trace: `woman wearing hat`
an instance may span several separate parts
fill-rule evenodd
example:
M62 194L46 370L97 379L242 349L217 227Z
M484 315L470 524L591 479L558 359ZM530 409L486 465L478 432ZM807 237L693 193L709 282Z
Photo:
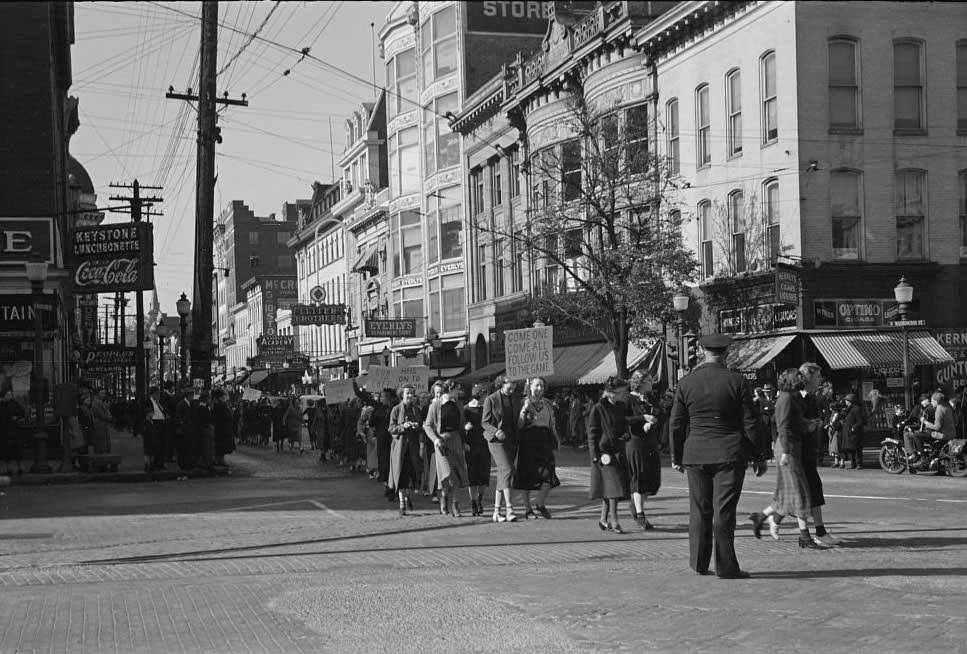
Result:
M843 467L845 467L845 461L849 459L851 469L862 468L862 443L865 421L864 411L855 393L849 393L845 396L846 408L845 415L843 420L841 448L844 453Z
M605 384L601 399L592 407L588 420L588 445L590 458L590 478L589 499L602 499L601 514L598 525L602 531L610 530L620 534L624 532L618 520L618 503L629 496L629 489L626 464L625 443L630 439L628 421L630 411L627 405L628 395L628 382L622 379L611 377Z
M652 380L648 375L638 371L631 375L629 386L631 392L628 401L631 415L628 419L631 436L626 445L626 461L632 504L632 514L636 524L646 530L654 528L644 514L644 502L645 498L656 494L660 487L661 475L658 436L660 428L660 411L651 398Z
M547 520L552 516L546 507L546 498L551 488L559 486L560 482L556 474L555 450L559 447L560 440L556 430L554 412L551 403L544 397L545 381L542 377L534 377L529 380L526 397L518 419L519 446L514 488L522 491L525 509L525 519L539 515ZM536 503L531 505L531 492L537 492Z

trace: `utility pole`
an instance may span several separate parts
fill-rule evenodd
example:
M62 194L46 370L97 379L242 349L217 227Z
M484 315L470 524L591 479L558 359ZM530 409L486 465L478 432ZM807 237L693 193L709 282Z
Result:
M196 202L194 276L190 357L192 380L201 379L205 388L210 388L212 376L211 368L213 352L212 321L213 240L215 168L215 144L222 141L217 124L216 104L248 106L244 93L239 100L228 99L227 91L221 99L216 94L218 0L204 0L202 7L202 19L200 59L200 87L198 95L193 95L190 87L185 94L176 94L171 86L165 98L198 102L197 162L196 167Z
M136 406L140 407L147 400L146 383L146 355L144 347L144 319L143 290L136 290L136 369L135 382ZM141 189L156 190L162 190L161 186L142 186L136 178L131 186L110 184L111 188L131 189L132 193L131 197L121 196L110 196L111 201L122 201L130 203L130 215L134 223L140 223L144 217L161 214L153 214L151 208L153 204L163 202L163 198L154 196L146 197L141 196ZM135 433L139 433L140 427L140 421L133 421ZM111 209L114 213L128 213L123 209Z

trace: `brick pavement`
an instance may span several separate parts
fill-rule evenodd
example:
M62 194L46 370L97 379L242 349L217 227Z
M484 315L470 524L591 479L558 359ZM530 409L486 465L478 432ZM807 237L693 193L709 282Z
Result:
M736 544L741 563L756 575L752 580L731 582L697 576L687 571L686 504L683 480L666 469L665 486L650 510L658 531L617 536L596 531L594 506L583 501L586 470L579 466L561 468L566 484L551 497L556 519L506 525L441 517L420 497L418 515L401 519L377 497L379 487L361 476L324 468L316 497L338 511L296 510L285 501L300 502L314 493L268 502L260 485L299 479L314 463L244 451L261 462L250 480L192 480L183 492L203 496L228 483L240 509L266 503L261 509L236 511L219 497L211 501L222 510L190 513L4 520L0 550L0 651L85 652L353 652L558 651L562 652L661 651L804 651L849 652L967 651L963 612L967 590L967 568L961 564L967 529L955 503L965 490L961 479L896 480L874 475L825 475L830 496L910 496L910 502L893 504L879 500L831 500L828 515L844 546L827 552L799 551L792 532L783 541L756 540L742 527ZM743 511L767 503L771 479L749 481ZM359 498L360 510L350 511L342 498Z

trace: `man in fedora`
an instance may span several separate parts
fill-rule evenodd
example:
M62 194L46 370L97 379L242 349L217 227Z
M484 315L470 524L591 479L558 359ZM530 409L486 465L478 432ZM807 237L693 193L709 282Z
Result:
M673 469L687 473L690 499L689 541L690 545L690 567L700 575L708 575L714 542L715 572L720 579L747 579L750 575L739 567L734 548L737 504L742 490L747 462L752 461L757 477L765 473L768 442L757 421L749 388L742 375L727 368L725 362L731 336L720 334L708 334L698 342L704 353L704 362L681 380L676 389L669 425Z

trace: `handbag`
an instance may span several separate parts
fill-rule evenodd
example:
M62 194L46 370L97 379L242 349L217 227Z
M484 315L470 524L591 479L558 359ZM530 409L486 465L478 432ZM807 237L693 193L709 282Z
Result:
M599 462L603 465L607 466L612 465L616 462L616 456L606 453L602 453L599 458Z

